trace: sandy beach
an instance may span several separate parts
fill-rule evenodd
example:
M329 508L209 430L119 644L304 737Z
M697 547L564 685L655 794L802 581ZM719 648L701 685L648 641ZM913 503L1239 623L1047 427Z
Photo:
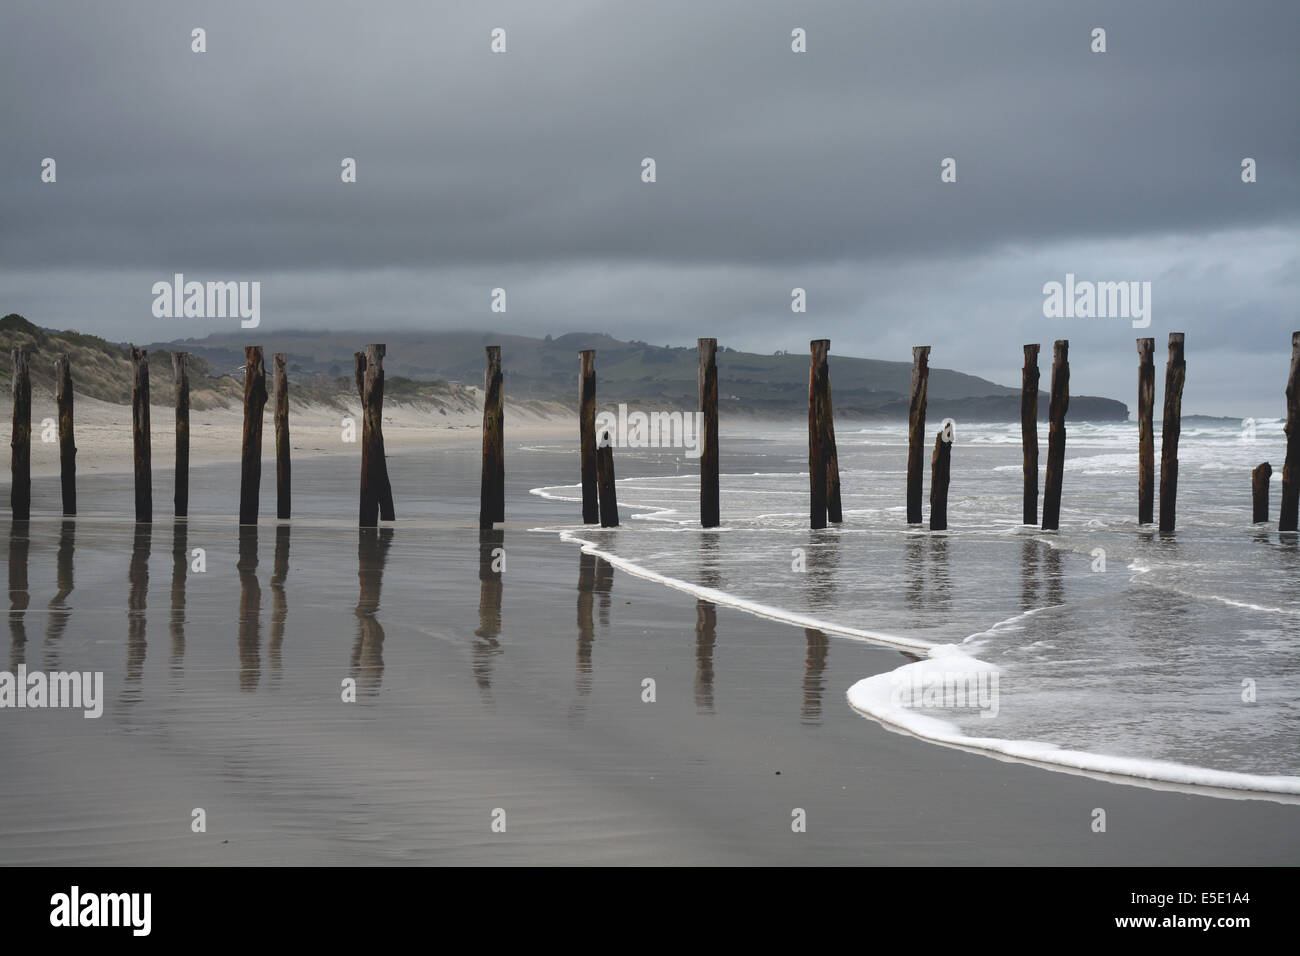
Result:
M91 721L69 710L1 712L0 864L1224 864L1300 863L1300 808L1273 801L1226 799L1110 783L934 746L863 718L845 700L850 685L909 660L898 650L779 624L626 574L560 540L557 529L576 526L568 505L527 494L531 487L574 480L577 452L539 448L507 422L507 524L482 536L475 526L479 454L475 442L439 441L412 427L406 448L387 434L398 522L369 532L355 528L356 464L333 456L295 458L297 516L242 531L233 522L239 465L228 457L194 470L191 519L175 523L166 515L167 472L155 473L156 520L151 527L130 522L131 476L83 471L84 517L65 522L57 514L57 481L36 481L32 522L8 529L10 667L104 671L105 714ZM212 458L238 444L231 427L213 416ZM273 506L273 480L263 476L263 515ZM193 572L194 548L204 548L206 571ZM1091 827L1098 807L1107 813L1106 833ZM806 832L791 830L802 810Z
M78 474L115 474L133 471L131 408L78 394L74 398L74 431L78 452ZM384 408L384 434L387 449L393 453L437 443L480 441L482 410L446 410L423 405L404 405L388 401ZM351 453L358 447L361 417L360 401L351 401L340 408L292 403L289 419L293 459ZM192 466L240 460L244 409L232 407L190 410L190 458ZM33 478L57 476L60 468L57 438L57 413L52 394L37 389L32 396L31 466ZM516 437L553 438L575 432L577 419L556 406L526 407L507 400L505 409L506 425ZM175 451L175 411L171 406L150 405L151 449L154 468L165 472L173 466ZM263 460L274 467L274 424L269 406L264 413ZM353 421L355 438L349 442L345 418ZM6 397L4 417L8 420L12 409Z

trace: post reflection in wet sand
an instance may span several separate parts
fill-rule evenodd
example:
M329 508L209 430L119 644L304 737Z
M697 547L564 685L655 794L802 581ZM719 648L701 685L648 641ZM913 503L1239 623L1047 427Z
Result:
M1039 583L1039 562L1040 546L1038 542L1031 538L1024 538L1022 542L1021 565L1021 611L1028 611L1038 607Z
M358 570L359 596L355 611L358 623L356 640L352 649L351 665L359 696L373 696L379 692L384 671L383 648L385 633L376 616L380 603L383 572L394 532L392 527L358 529Z
M270 585L272 596L272 606L270 614L270 631L268 643L268 653L273 682L279 680L282 662L282 650L287 618L287 599L284 585L289 566L290 524L279 524L276 529L276 536L274 556Z
M930 601L928 605L931 612L947 613L951 606L951 569L949 557L949 538L944 534L929 536Z
M1048 606L1057 606L1065 603L1064 586L1064 575L1060 551L1048 543L1044 545L1043 555L1043 577L1045 585L1045 601Z
M840 562L840 536L833 528L811 533L805 547L806 555L806 572L804 576L808 589L810 606L817 609L833 609L835 605L836 580Z
M921 615L925 610L924 551L925 547L924 534L908 532L905 536L903 561L904 595L907 609L915 615ZM912 619L912 626L923 626L925 618L918 616Z
M147 602L149 579L148 563L151 554L152 524L138 522L134 527L133 545L128 571L127 632L127 653L123 696L125 700L138 701L140 694L139 687L143 672L147 646L146 631Z
M71 609L66 600L74 588L75 521L65 520L61 522L57 549L56 566L57 591L50 601L44 648L46 670L58 670L60 660L58 643L66 628L71 615Z
M186 582L189 565L187 521L177 518L173 523L172 548L172 563L170 627L171 648L170 653L170 663L173 673L178 675L182 672L185 649Z
M579 550L579 572L577 590L577 642L575 688L579 696L586 696L590 691L592 680L592 646L594 639L594 623L593 614L597 557Z
M498 639L500 634L503 579L505 568L504 529L480 529L478 574L480 582L479 625L475 632L476 639L471 650L471 667L480 692L489 692L491 684L492 658L502 652Z
M951 581L948 537L943 534L912 532L907 534L904 546L904 594L906 607L912 615L912 626L920 628L933 620L935 612L945 613L951 606Z
M254 525L245 525L239 527L239 535L237 569L240 586L238 621L239 686L241 691L255 691L260 681L260 616L261 590L257 577L258 555L258 528Z
M25 614L30 601L28 586L29 523L25 521L11 521L8 552L9 569L8 582L10 603L9 622L11 637L11 653L10 657L12 670L25 662L26 645Z
M819 629L804 628L807 645L803 686L803 700L801 712L801 721L808 724L821 724L822 702L825 684L823 675L826 665L830 639Z
M721 589L723 585L719 544L719 533L715 530L702 530L701 535L701 552L700 581L703 586L712 589Z
M697 615L695 632L696 640L695 652L696 664L694 691L697 714L714 714L714 688L713 653L716 642L717 609L715 604L701 599L697 599L696 611Z
M589 695L593 681L593 649L595 633L593 609L599 595L599 617L602 628L609 629L614 569L610 563L599 557L580 550L577 605L577 641L575 667L575 690L579 698L571 707L569 716L580 716L586 711L582 699Z

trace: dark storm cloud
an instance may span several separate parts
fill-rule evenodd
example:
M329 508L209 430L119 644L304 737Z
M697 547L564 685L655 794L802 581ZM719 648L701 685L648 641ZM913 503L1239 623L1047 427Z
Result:
M0 308L109 335L159 339L203 331L162 325L148 313L147 285L178 270L197 278L263 278L265 316L278 326L349 323L483 325L489 285L509 287L512 311L492 324L528 332L588 328L665 343L716 332L750 349L794 348L814 333L832 335L838 351L906 358L906 342L945 336L955 365L990 374L1021 342L1070 334L1101 355L1121 326L1065 329L1041 317L1041 284L1072 271L1096 279L1156 282L1155 335L1186 326L1190 347L1226 338L1244 354L1278 351L1295 322L1300 17L1294 3L679 3L529 3L7 3L0 19L0 69L6 104L0 151ZM789 314L789 289L809 288L810 315ZM359 183L339 183L339 161L356 157ZM1259 161L1259 183L1240 183L1241 157ZM489 30L507 28L508 53L489 53ZM790 29L807 28L809 53L790 53ZM38 181L43 156L58 160L58 184ZM958 183L939 183L939 161L957 158ZM190 53L192 27L207 29L208 53ZM657 159L658 183L640 182L640 159ZM1089 32L1107 29L1108 53L1089 52Z

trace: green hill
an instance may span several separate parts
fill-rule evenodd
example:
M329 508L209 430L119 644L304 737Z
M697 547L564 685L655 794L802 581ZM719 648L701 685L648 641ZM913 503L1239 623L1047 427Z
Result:
M545 339L483 331L430 331L395 329L363 332L365 341L387 344L386 371L416 380L433 378L477 386L482 384L485 344L501 345L507 394L514 399L556 400L576 404L578 350L595 348L599 402L637 402L692 409L697 403L698 354L694 347L655 346L641 341L624 342L598 333L573 333ZM754 354L719 346L719 407L730 412L784 417L806 414L809 362L807 353ZM912 364L831 354L830 364L833 398L837 418L897 419L906 417ZM1019 390L947 368L935 367L930 372L928 391L930 414L963 420L1019 421ZM269 351L284 351L298 371L329 376L347 373L353 351L363 344L355 331L321 330L259 334L255 340ZM242 348L249 340L237 332L161 344L162 348L180 348L205 357L215 368L242 364ZM1110 399L1075 395L1071 400L1071 420L1126 420L1128 406ZM1046 393L1040 393L1040 414L1045 418L1048 404Z

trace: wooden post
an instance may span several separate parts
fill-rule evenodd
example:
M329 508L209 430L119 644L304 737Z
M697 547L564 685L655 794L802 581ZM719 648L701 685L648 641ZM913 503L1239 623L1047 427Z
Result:
M829 339L810 340L811 353L808 401L808 430L810 497L810 528L815 529L825 528L827 524L828 462L825 448L824 405L822 400L823 390L820 383L825 373Z
M277 467L277 519L288 519L291 515L291 472L288 384L285 353L274 353L273 358L273 381L275 400L275 440Z
M1040 376L1038 362L1040 344L1024 344L1024 365L1022 371L1021 419L1023 458L1023 506L1022 523L1026 525L1036 525L1038 520L1038 491L1039 451L1037 425L1039 386Z
M922 497L924 432L928 385L928 368L929 346L913 346L913 366L911 380L909 414L909 443L907 485L907 524L919 524L922 520Z
M720 526L720 492L718 426L718 387L716 358L717 340L713 338L699 338L697 344L699 356L698 386L700 411L702 416L701 433L697 437L700 442L700 518L702 527L709 528Z
M11 449L11 499L12 519L16 521L27 521L30 517L31 482L30 475L31 391L29 357L20 347L11 350L12 366L12 426Z
M1292 358L1286 391L1287 403L1287 422L1285 427L1287 446L1282 475L1282 497L1280 511L1279 531L1294 532L1300 529L1300 384L1297 380L1300 367L1300 331L1294 331L1292 338Z
M1184 333L1172 332L1169 336L1169 356L1167 364L1162 427L1162 447L1160 480L1159 529L1162 533L1175 531L1176 522L1176 502L1178 467L1178 448L1181 426L1181 398L1185 380Z
M1068 340L1055 340L1049 405L1049 431L1048 458L1044 485L1042 530L1055 530L1059 529L1059 520L1066 435L1065 419L1068 408L1069 392Z
M131 345L130 351L133 373L132 395L133 417L135 505L137 523L152 523L151 439L150 432L149 375L147 351Z
M1138 394L1139 471L1138 486L1138 525L1152 523L1154 510L1154 448L1153 425L1154 381L1154 338L1138 338L1137 343L1139 359Z
M932 466L932 476L930 494L930 513L929 526L931 531L942 531L947 529L946 505L950 479L950 465L952 445L955 437L954 422L950 419L946 419L937 433L931 462Z
M579 352L580 360L579 414L580 423L580 458L582 497L582 519L585 524L599 523L599 509L597 483L597 468L595 454L595 397L596 383L594 367L595 350L584 350Z
M837 451L833 421L833 413L827 355L829 348L828 340L826 353L821 356L822 366L819 385L821 390L820 402L823 408L823 451L826 461L826 498L827 520L836 525L842 522L842 513Z
M73 426L73 390L70 368L70 359L65 353L55 359L55 395L58 420L58 435L60 450L60 469L63 515L68 516L76 515L76 470L75 459L76 451Z
M176 517L186 517L188 513L189 424L190 403L188 373L188 354L183 352L172 352L172 363L176 394L175 401L175 428L176 438L175 461L174 512Z
M501 362L501 350L499 346L487 346L482 431L482 462L479 528L490 529L494 523L505 520L503 405L503 382Z
M261 468L263 417L264 407L268 397L266 386L262 347L246 346L243 435L242 446L239 521L240 525L256 525L258 520Z
M382 433L382 414L384 390L384 374L382 364L386 349L384 344L369 344L363 353L355 353L356 372L362 404L363 422L361 485L360 494L360 526L365 527L376 527L379 519L394 520L392 493L387 470Z
M1252 496L1253 510L1252 523L1268 522L1269 502L1269 484L1272 473L1271 463L1263 462L1252 471Z
M596 460L600 521L601 527L618 527L619 519L616 497L612 441L607 429L603 429L598 435L596 443Z
M809 455L811 506L811 528L825 528L827 523L840 523L842 519L837 453L834 432L828 365L829 339L810 340L809 419Z
M395 520L394 508L390 481L388 476L382 431L382 409L384 374L381 361L386 353L386 345L369 345L365 351L354 353L354 368L358 394L362 404L363 428L363 475L366 444L365 434L371 420L367 415L368 404L373 398L367 400L366 383L367 369L377 365L378 399L378 410L373 417L372 440L378 446L377 462L371 461L371 482L378 499L378 510L380 519L388 521Z

